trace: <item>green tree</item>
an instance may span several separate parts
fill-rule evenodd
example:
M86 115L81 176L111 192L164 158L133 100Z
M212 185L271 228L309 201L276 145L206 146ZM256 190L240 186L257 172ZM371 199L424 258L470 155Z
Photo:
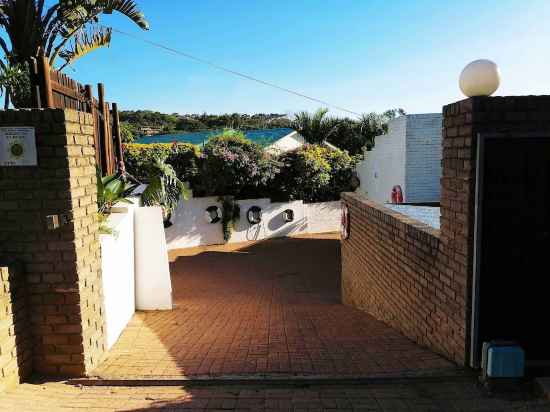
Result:
M4 95L5 99L4 109L7 110L9 107L10 100L16 107L30 100L31 96L31 84L27 65L19 64L12 65L7 63L2 67L0 67L0 95Z
M123 143L131 143L133 142L138 131L136 129L133 125L127 122L120 122L120 131L121 139Z
M303 136L306 141L311 144L319 144L327 140L337 129L337 125L332 118L327 117L328 109L322 107L312 114L308 112L303 111L295 114L291 122L291 127Z
M117 12L126 16L143 29L148 29L148 24L143 15L138 9L136 3L131 0L59 0L50 7L45 7L45 0L0 0L0 26L6 34L5 38L0 36L0 46L9 64L13 66L28 64L32 57L36 57L42 51L53 67L58 57L62 58L64 62L61 69L75 61L79 58L100 47L109 46L111 39L112 29L99 24L101 15ZM5 64L1 61L0 67L5 70Z
M353 172L359 158L349 155L346 151L330 149L320 145L308 145L298 150L281 155L279 161L282 166L272 185L275 199L281 201L302 199L307 202L314 202L338 200L341 192L353 190L351 180Z

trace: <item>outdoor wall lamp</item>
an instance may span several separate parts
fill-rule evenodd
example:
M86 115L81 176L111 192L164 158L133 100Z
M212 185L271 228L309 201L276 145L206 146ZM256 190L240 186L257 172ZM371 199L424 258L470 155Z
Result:
M461 90L467 97L482 96L489 96L495 92L498 88L500 83L500 73L497 65L492 61L484 59L481 59L470 62L461 72L459 80L459 86Z
M250 224L253 225L260 223L262 218L262 211L260 207L256 206L251 206L247 212L247 219Z
M220 208L217 206L210 206L206 209L205 214L205 218L208 223L213 224L214 224L220 221L222 216L222 212Z
M289 209L287 209L283 212L282 216L283 220L288 223L288 222L292 222L294 219L294 214L293 210Z

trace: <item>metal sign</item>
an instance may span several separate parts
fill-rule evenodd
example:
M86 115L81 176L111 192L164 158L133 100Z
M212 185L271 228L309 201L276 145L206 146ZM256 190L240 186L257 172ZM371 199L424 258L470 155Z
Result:
M0 166L37 166L37 155L35 133L35 127L0 127Z

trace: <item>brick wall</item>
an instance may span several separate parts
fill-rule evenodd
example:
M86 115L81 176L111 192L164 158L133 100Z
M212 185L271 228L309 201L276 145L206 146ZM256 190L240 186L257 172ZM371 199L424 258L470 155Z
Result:
M342 196L350 212L350 237L342 242L342 296L344 303L364 310L399 330L410 338L460 363L464 362L464 300L465 288L453 280L447 265L448 259L443 250L439 231L420 222L388 209L358 194L347 193Z
M351 237L342 241L342 276L343 298L346 303L361 308L384 320L418 342L462 364L466 363L469 357L472 283L473 272L477 139L478 133L550 132L550 96L509 96L505 97L475 97L447 105L443 109L441 198L441 229L439 233L354 194L346 194L342 197L350 209L351 223Z
M0 392L14 386L30 375L31 369L31 349L30 330L26 311L25 292L25 281L21 269L15 264L0 263Z
M54 109L34 110L12 110L0 112L0 126L34 126L36 130L38 157L38 167L0 167L0 254L22 262L26 278L30 324L33 340L33 371L46 375L80 376L85 374L98 363L104 351L102 300L96 197L96 171L93 142L93 120L90 114ZM68 216L68 223L55 230L47 230L46 216L54 214Z

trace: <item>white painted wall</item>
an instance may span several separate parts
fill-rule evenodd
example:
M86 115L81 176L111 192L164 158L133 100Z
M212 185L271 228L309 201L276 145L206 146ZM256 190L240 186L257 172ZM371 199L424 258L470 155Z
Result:
M106 331L107 350L113 346L128 323L135 311L134 251L134 207L125 205L126 213L112 213L107 220L107 225L115 231L113 235L100 235L102 279L104 302L104 315Z
M382 203L391 201L391 190L396 184L402 187L405 197L406 195L405 163L406 143L406 132L407 116L401 116L390 121L388 127L388 134L375 137L375 145L371 151L366 151L364 160L357 165L357 171L360 181L360 186L357 190L364 193L369 198L377 202Z
M340 230L341 214L341 205L340 201L308 204L298 201L278 203L271 203L270 199L237 200L240 210L240 217L233 231L230 243L260 240L299 234L334 232ZM221 223L209 224L204 217L206 207L213 205L221 206L216 197L206 197L204 198L194 198L180 202L172 218L173 225L165 230L168 247L171 250L224 243ZM250 225L247 219L247 210L253 206L259 206L262 210L262 221L255 225ZM288 223L283 220L282 213L287 209L294 210L294 221Z
M391 202L391 190L396 185L401 185L405 202L438 202L440 197L441 155L442 151L441 142L442 114L436 113L400 116L390 121L388 133L375 138L375 145L373 149L365 153L365 158L357 167L357 171L361 184L358 190L374 201L381 203Z
M407 189L406 198L406 202L437 202L440 198L440 180L442 172L441 164L442 156L442 115L438 113L427 114L407 115L406 162L406 185Z
M298 132L294 131L289 134L276 141L270 145L265 148L265 150L274 154L281 154L300 148L306 144L305 140Z
M135 275L136 297L136 310L172 310L172 292L167 247L163 224L162 211L160 207L140 207L135 210L134 228L135 234Z

